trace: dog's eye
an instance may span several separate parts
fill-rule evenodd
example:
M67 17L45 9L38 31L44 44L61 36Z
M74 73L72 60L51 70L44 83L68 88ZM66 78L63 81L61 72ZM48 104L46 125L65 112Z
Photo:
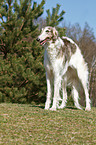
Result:
M46 30L47 33L51 31L47 30Z

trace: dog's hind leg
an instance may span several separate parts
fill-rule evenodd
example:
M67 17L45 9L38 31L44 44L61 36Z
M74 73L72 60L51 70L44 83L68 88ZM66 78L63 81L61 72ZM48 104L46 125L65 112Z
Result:
M81 72L80 74L78 70L78 75L80 79L84 90L86 101L86 106L85 110L88 111L92 110L91 109L91 104L90 106L91 102L89 97L88 86L88 71L86 65L84 65L86 66L82 68L82 75Z
M91 102L89 98L89 95L87 87L84 87L86 100L86 108L85 109L86 111L90 111L91 109L91 105L90 104Z
M85 110L88 111L92 110L91 109L91 104L90 106L91 102L89 96L87 84L86 82L86 85L84 81L82 81L82 84L84 89L86 100L86 106Z
M77 89L76 89L74 85L72 91L72 95L74 102L74 103L76 107L76 108L81 109L82 109L79 103L79 97Z

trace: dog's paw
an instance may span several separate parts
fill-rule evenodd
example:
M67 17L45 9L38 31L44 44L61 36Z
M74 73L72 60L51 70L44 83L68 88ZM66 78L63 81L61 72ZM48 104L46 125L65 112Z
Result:
M49 103L46 103L45 106L44 110L45 108L45 110L49 110L50 106Z
M43 109L48 110L49 110L49 107L46 107Z
M59 109L62 109L66 107L66 105L62 105L61 103L60 107L58 104L57 108Z
M56 111L56 108L55 107L51 107L50 110L52 111Z
M76 109L83 110L83 109L79 106L75 108L78 108Z
M91 107L87 107L86 106L85 111L91 111Z

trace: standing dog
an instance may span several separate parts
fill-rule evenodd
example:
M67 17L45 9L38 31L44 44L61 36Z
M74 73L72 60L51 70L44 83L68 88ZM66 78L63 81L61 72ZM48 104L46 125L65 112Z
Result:
M45 105L45 109L56 110L56 108L63 108L66 106L67 98L67 94L66 87L68 84L72 86L72 94L75 105L78 109L81 109L78 99L79 99L79 89L81 86L83 87L86 99L86 109L84 110L91 110L89 95L88 90L88 69L87 65L84 60L80 50L76 43L74 41L67 37L62 37L62 40L59 36L58 38L58 33L54 26L52 27L48 26L44 28L39 36L38 35L37 41L39 41L41 45L44 45L45 49L44 60L44 64L46 71L47 89L47 96ZM52 88L54 88L54 92L53 103L52 107L50 108L52 97ZM60 91L62 87L63 99L60 98ZM62 100L62 102L60 106L59 105L59 101Z

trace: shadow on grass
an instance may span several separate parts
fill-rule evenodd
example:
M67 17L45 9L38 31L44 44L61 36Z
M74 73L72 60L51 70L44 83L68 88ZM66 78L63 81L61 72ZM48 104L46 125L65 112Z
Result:
M79 110L73 106L67 106L66 108L68 109L77 110Z
M42 105L30 105L30 107L39 108L44 109L44 106Z
M67 106L61 110L68 108L66 109L73 110L81 110L79 109L74 106ZM30 105L30 107L32 107L44 109L46 107L42 105ZM81 109L84 110L84 108ZM60 110L59 108L58 110Z
M74 106L68 106L65 108L75 110L79 110L81 109L79 109ZM85 110L84 109L83 106L81 110Z

